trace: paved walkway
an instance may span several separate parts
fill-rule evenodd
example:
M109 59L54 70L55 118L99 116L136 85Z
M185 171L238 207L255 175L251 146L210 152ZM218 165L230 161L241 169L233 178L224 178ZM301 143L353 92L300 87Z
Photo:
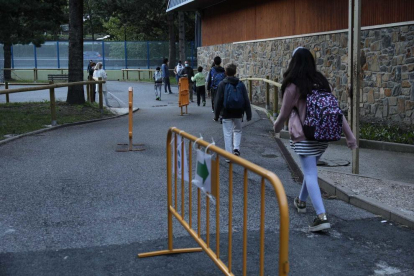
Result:
M128 118L124 117L89 124L63 128L33 136L28 136L0 146L0 275L222 275L219 270L204 253L199 253L138 259L136 253L165 249L167 245L165 142L168 128L174 126L196 135L202 133L206 141L212 137L220 147L224 147L221 125L213 121L210 107L198 107L193 104L189 107L190 116L178 116L177 95L163 95L163 102L154 101L152 84L108 82L109 91L126 103L128 86L134 86L134 105L141 109L134 114L134 143L145 143L146 152L115 153L117 143L126 142L128 137ZM414 230L391 222L383 223L380 217L336 199L324 201L333 227L328 233L314 234L308 232L307 227L315 215L311 205L307 214L300 215L296 213L291 203L301 186L295 181L273 137L272 126L268 119L259 112L254 112L253 121L244 123L241 153L243 157L276 173L282 181L288 198L290 217L290 275L412 275L414 255L412 248L414 241ZM258 259L260 183L257 177L249 174L249 244L248 275L258 275ZM278 227L278 212L274 194L268 187L266 194L266 275L277 275ZM242 215L242 168L234 167L234 263L234 275L241 275ZM227 199L228 195L226 170L229 165L222 161L220 219L221 255L224 260L227 256ZM195 247L195 243L178 223L174 223L174 247ZM215 224L211 223L211 231L215 234ZM200 231L205 235L204 226Z

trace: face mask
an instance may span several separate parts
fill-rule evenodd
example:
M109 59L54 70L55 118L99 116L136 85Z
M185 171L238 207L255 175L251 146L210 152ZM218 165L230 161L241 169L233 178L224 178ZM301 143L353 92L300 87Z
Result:
M190 65L186 63L185 66L186 67L188 67Z

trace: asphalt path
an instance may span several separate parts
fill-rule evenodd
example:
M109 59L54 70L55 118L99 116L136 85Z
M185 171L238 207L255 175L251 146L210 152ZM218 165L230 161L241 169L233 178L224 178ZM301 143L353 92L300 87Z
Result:
M117 143L126 143L128 139L128 117L59 129L23 138L0 146L0 275L221 275L220 271L204 252L139 259L137 253L167 249L166 136L168 128L173 126L197 136L201 133L205 140L214 140L220 148L224 146L221 124L213 121L210 102L206 107L189 106L189 116L180 116L177 94L163 94L161 102L155 100L152 84L108 82L108 90L123 101L127 102L129 85L134 87L134 105L140 108L134 115L134 143L144 143L146 150L141 152L116 152ZM414 275L414 231L394 223L386 222L370 213L338 200L324 200L332 228L328 233L313 234L308 231L308 224L314 219L314 211L309 201L308 213L299 215L294 211L292 200L299 193L300 185L294 181L286 163L282 157L273 138L271 124L264 114L255 111L252 121L243 123L242 157L276 173L284 185L289 204L290 225L289 258L291 275ZM248 275L257 275L259 258L260 178L249 173L248 218ZM277 275L279 215L274 191L267 185L266 195L266 275ZM243 208L242 169L236 166L234 170L233 244L233 266L235 275L241 274ZM228 224L228 164L221 160L220 166L221 176L220 219L221 257L227 264ZM174 219L174 248L194 247L198 245ZM215 204L211 206L211 247L215 249ZM27 96L14 94L16 100L42 100L42 94ZM203 207L201 219L201 234L205 237L205 208ZM188 203L188 185L184 202ZM197 196L193 190L193 200Z

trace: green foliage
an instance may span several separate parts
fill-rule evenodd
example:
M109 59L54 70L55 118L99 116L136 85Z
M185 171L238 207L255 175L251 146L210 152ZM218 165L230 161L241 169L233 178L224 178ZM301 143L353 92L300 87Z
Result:
M32 43L37 46L40 46L45 40L45 32L57 33L60 25L64 21L63 11L63 7L67 5L67 0L0 0L0 16L1 20L0 29L0 43L5 44L25 44Z
M397 126L384 126L366 123L362 123L360 127L360 138L363 139L382 141L389 142L409 144L414 145L414 129L403 129Z

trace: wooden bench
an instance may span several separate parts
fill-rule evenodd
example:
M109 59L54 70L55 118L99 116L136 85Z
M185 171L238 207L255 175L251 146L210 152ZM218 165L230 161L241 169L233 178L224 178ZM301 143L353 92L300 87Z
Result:
M48 80L51 81L59 80L64 81L68 81L68 75L66 74L49 74L48 76Z

